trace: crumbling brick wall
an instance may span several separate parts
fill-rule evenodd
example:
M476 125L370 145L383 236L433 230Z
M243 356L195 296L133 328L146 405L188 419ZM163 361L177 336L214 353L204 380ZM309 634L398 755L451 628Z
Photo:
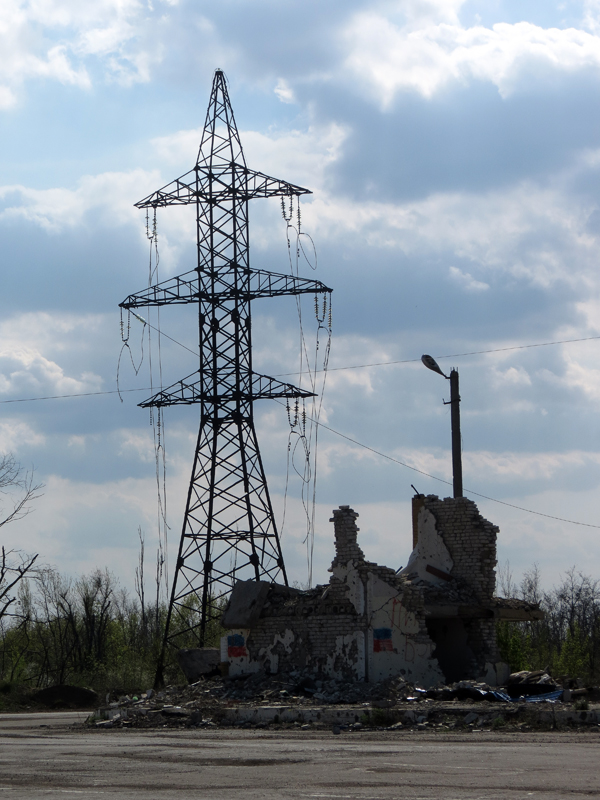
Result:
M475 503L467 498L449 498L441 499L432 494L424 498L424 507L434 515L438 531L441 535L454 563L451 573L453 577L469 586L480 602L489 602L495 592L496 541L499 528L481 516Z
M339 565L342 566L351 561L365 561L365 556L357 541L359 529L356 524L356 520L360 515L347 505L342 505L338 509L334 509L332 518L329 520L334 523L335 556L332 564L332 568Z
M335 551L329 584L304 592L274 585L269 589L259 614L250 629L238 633L244 638L247 655L242 666L250 671L261 668L272 672L302 668L347 680L377 680L398 675L427 686L446 681L435 652L440 652L439 636L444 628L457 631L464 650L460 668L465 677L483 677L489 660L496 658L495 624L490 606L494 588L496 527L481 517L474 503L465 498L441 500L433 495L419 497L418 520L415 529L417 544L406 567L398 575L393 569L367 561L358 542L357 512L345 505L333 511ZM458 609L467 605L477 615L463 618ZM454 614L452 624L442 622Z

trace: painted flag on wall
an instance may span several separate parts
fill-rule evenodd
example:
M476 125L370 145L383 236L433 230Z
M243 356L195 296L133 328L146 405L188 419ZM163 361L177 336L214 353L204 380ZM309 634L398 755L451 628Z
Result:
M233 634L227 636L228 652L228 657L242 657L248 655L245 645L245 637L240 634Z
M373 651L376 652L393 651L392 640L392 632L391 628L378 628L373 630Z

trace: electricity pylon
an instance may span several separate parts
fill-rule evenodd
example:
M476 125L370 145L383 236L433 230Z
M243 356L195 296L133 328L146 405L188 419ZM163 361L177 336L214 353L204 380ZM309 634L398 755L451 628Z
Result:
M209 621L218 615L219 601L230 591L234 578L288 582L254 424L253 404L256 399L311 397L312 393L252 371L251 299L332 291L321 282L249 267L248 201L255 198L297 197L310 191L247 168L229 99L224 73L216 70L197 162L192 170L135 205L143 209L192 204L196 206L197 232L197 267L190 272L168 280L128 297L120 306L125 309L197 302L199 313L199 370L140 404L141 408L200 403L200 424L177 561L175 567L162 654L156 680L161 683L165 646L184 640L192 633L199 646L204 646Z

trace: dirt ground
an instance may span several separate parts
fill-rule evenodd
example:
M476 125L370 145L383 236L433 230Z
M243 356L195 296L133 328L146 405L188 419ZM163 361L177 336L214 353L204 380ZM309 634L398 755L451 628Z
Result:
M600 797L600 727L567 732L508 732L477 729L467 732L434 732L417 730L343 731L337 736L330 731L292 730L273 731L226 729L93 730L82 726L81 714L71 713L0 715L0 796L17 800L75 795L83 799L104 797L155 800L185 799L219 800L243 793L245 798L360 798L364 800L394 799L497 800L532 798Z

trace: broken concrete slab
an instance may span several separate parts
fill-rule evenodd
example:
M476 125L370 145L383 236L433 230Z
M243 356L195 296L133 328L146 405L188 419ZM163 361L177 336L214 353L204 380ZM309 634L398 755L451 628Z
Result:
M189 683L194 683L202 677L217 673L221 661L220 650L217 648L191 648L191 649L179 649L176 654L178 663Z
M223 627L232 629L239 628L244 629L253 627L258 621L272 584L265 582L248 580L246 581L238 581L234 586L230 596L228 604L223 614L221 622Z

